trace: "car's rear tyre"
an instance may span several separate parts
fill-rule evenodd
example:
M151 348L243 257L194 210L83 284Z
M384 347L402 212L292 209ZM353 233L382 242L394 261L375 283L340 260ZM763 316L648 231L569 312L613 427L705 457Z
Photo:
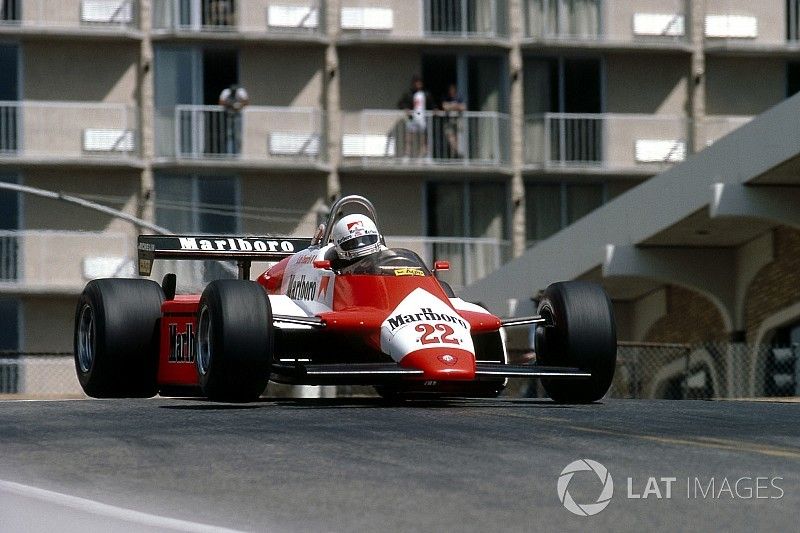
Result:
M129 397L151 397L157 393L156 379L159 349L159 334L158 327L164 295L160 286L151 280L137 279L99 279L88 282L80 297L76 311L74 335L74 347L75 365L79 382L87 395L98 398Z
M251 281L235 280L218 280L210 283L202 294L198 310L197 354L196 364L200 386L205 396L215 401L255 401L263 392L269 379L271 363L274 351L274 335L271 306L267 295L261 286Z
M538 364L549 366L575 367L591 372L592 378L579 380L559 379L542 379L542 383L550 398L561 403L589 403L601 399L609 389L615 371L617 346L615 322L610 300L604 290L597 284L581 281L553 283L545 291L539 305L539 314L547 320L546 325L537 327L535 339L535 348Z

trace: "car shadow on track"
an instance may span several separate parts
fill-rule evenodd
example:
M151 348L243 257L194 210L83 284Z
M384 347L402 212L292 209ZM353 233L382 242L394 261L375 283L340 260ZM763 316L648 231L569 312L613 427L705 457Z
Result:
M368 397L345 397L341 398L262 398L255 402L238 404L232 403L211 402L205 399L195 398L182 398L181 401L198 402L192 404L164 405L158 406L165 409L207 411L222 410L236 410L278 407L301 409L340 409L347 408L370 409L381 409L402 408L406 409L423 408L427 409L448 408L470 408L493 409L518 408L522 406L539 409L566 409L578 407L574 405L558 404L548 399L419 399L399 401L391 401L380 398Z

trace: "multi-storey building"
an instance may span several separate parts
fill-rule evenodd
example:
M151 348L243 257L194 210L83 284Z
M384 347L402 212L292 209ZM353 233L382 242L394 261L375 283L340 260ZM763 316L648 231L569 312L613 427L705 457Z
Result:
M800 88L800 63L795 59L800 37L800 0L329 0L0 0L0 179L71 194L111 206L179 232L311 235L326 204L340 194L361 193L374 201L390 244L415 248L425 256L450 259L452 285L463 286L633 186L704 147ZM87 278L132 274L136 228L121 220L65 203L0 191L0 349L70 350L73 306ZM464 112L427 111L425 134L411 134L398 102L416 73L439 105L453 83L467 106ZM247 88L251 103L236 117L217 104L220 91L233 83Z

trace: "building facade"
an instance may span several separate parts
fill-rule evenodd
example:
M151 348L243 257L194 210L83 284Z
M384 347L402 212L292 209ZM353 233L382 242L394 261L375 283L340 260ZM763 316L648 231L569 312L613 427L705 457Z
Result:
M800 88L800 0L329 0L0 0L0 180L60 191L108 205L179 232L311 235L330 200L342 194L361 193L375 202L388 243L451 262L450 283L465 286L623 192L707 146ZM0 191L0 350L70 351L74 303L87 279L133 274L134 241L139 230L127 222L65 203ZM415 74L422 77L431 109L411 118L399 105ZM233 84L246 88L250 103L240 112L218 105L220 92ZM181 279L196 280L216 275L215 267L171 266ZM464 111L443 111L451 84Z

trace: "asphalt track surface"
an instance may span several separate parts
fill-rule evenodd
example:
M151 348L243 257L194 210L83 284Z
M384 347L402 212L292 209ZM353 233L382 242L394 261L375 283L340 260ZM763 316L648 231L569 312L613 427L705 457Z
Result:
M270 400L238 405L158 398L147 400L102 400L0 403L0 531L213 531L208 526L250 531L422 531L649 530L796 531L800 501L800 404L787 403L611 400L589 406L559 406L545 400L475 400L388 406L374 399ZM563 467L582 457L605 464L614 481L614 495L606 509L594 516L580 518L564 510L555 487ZM592 472L580 472L569 482L569 492L577 503L593 503L603 485ZM657 478L662 498L630 499L627 478L631 478L631 494L642 495L651 476ZM741 478L738 496L721 489ZM676 477L668 500L662 477ZM707 495L692 490L697 477Z

